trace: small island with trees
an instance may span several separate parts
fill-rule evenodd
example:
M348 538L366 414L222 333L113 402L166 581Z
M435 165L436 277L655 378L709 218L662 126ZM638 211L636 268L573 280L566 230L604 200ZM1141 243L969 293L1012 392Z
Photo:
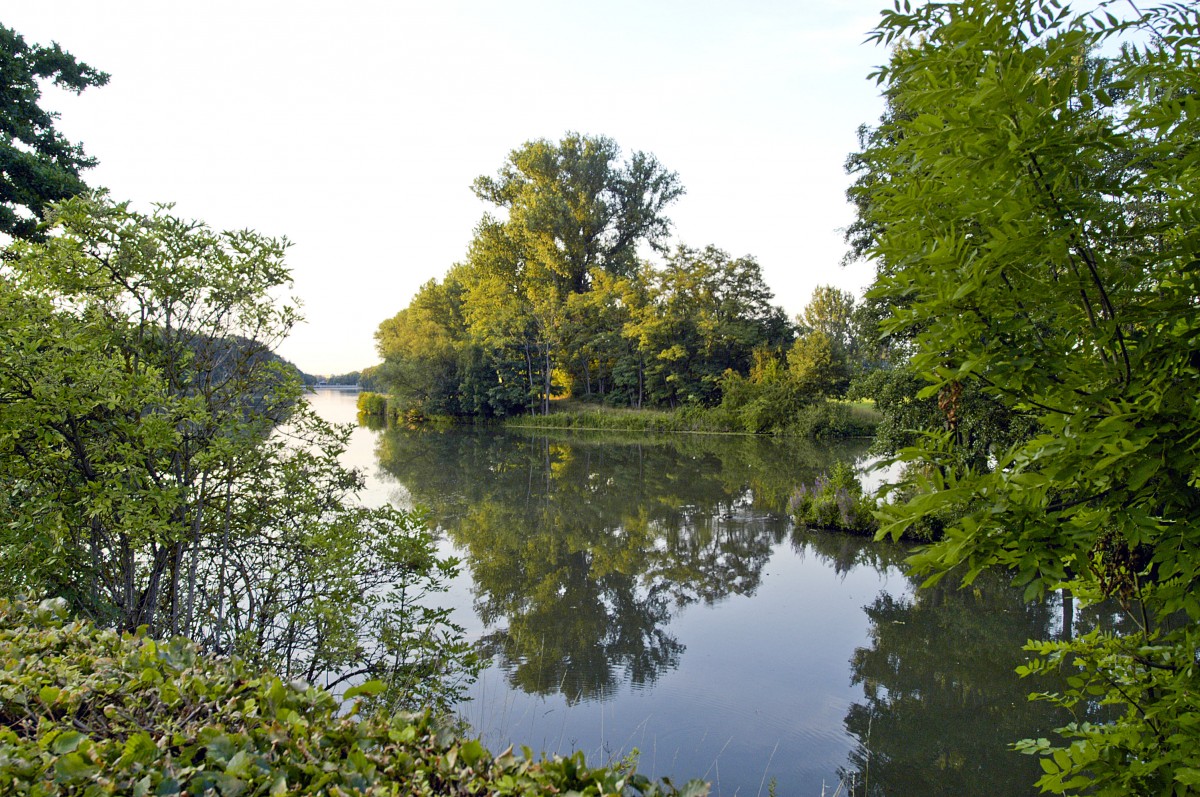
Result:
M488 214L478 224L465 261L422 287L406 308L380 324L376 339L383 362L371 370L371 380L387 398L364 393L360 406L367 415L413 420L440 416L466 420L513 419L522 424L597 424L748 433L868 434L874 430L871 408L826 402L844 398L853 376L879 366L884 350L872 350L852 294L827 285L818 289L795 326L777 304L753 256L734 257L715 246L665 248L668 205L684 192L677 176L644 152L633 152L626 161L612 139L570 133L558 142L531 140L512 152L496 177L477 178L475 194L495 206L504 220ZM604 407L670 411L671 419L644 412L640 419L600 412ZM655 267L640 252L657 252L663 262Z

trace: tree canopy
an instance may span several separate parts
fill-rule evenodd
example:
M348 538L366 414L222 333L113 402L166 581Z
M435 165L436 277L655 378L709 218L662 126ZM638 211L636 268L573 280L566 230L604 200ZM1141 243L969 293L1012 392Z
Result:
M424 412L497 417L531 409L546 413L552 397L568 394L633 407L717 404L725 371L748 372L756 347L781 351L791 343L794 331L765 283L758 263L751 257L734 258L717 247L664 249L670 225L664 209L683 192L675 174L664 169L653 156L636 151L624 162L613 140L570 133L557 143L537 139L512 152L497 177L479 177L475 192L503 212L501 218L486 215L477 227L465 261L453 267L442 282L428 282L404 310L381 324L376 337L384 364L380 375L393 393ZM662 266L656 269L639 257L639 245L663 252Z
M614 275L629 276L637 267L637 247L643 242L660 248L671 227L665 208L685 192L675 173L665 170L653 155L635 151L625 163L619 162L621 148L608 137L568 133L557 143L542 139L530 141L512 152L496 177L481 176L473 183L476 196L507 212L506 231L521 253L520 259L536 271L531 276L543 279L551 277L563 293L584 291L593 269L602 269Z
M909 465L901 496L888 513L885 534L937 518L944 538L912 560L932 581L953 570L971 580L987 568L1006 568L1030 596L1067 587L1086 605L1107 598L1119 601L1135 623L1137 632L1094 631L1073 640L1036 643L1028 673L1059 665L1070 672L1069 689L1045 696L1070 708L1078 719L1060 731L1062 741L1030 740L1023 749L1044 754L1042 788L1057 792L1184 794L1200 783L1200 712L1196 640L1200 612L1200 412L1194 398L1200 383L1200 227L1196 226L1200 125L1197 113L1200 9L1180 3L1146 8L1110 4L1082 13L1054 0L968 0L886 10L873 38L894 48L890 62L877 73L891 109L854 161L866 174L859 182L860 236L880 269L871 295L890 309L883 331L912 341L911 371L926 384L916 398L937 400L937 420L898 455ZM1028 425L1026 434L993 438L978 456L963 457L965 397L975 392ZM1114 722L1095 722L1099 704L1118 705L1124 713Z
M78 94L87 88L106 84L109 76L77 60L56 43L46 46L27 44L22 35L0 24L0 232L19 238L38 238L41 234L38 229L45 207L50 203L76 195L86 189L79 174L96 163L84 153L82 146L68 141L54 126L59 115L41 108L41 81L52 80L55 85Z

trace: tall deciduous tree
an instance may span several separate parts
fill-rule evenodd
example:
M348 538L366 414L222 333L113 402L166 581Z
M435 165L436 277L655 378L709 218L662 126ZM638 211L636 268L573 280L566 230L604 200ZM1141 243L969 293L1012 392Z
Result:
M675 174L664 169L652 155L635 151L627 162L620 162L620 150L611 139L570 133L557 143L536 139L513 151L496 177L478 177L473 187L477 195L505 212L503 221L486 216L477 231L470 255L473 327L496 330L496 320L504 320L505 339L520 346L529 362L529 385L545 413L553 387L553 369L584 362L581 351L569 346L579 340L564 327L568 297L589 290L592 273L600 270L616 276L629 276L636 270L638 245L660 246L671 227L664 209L684 192Z
M46 204L81 193L85 187L80 177L81 171L95 164L95 160L87 156L80 145L69 142L54 126L59 115L41 108L41 81L52 80L55 85L78 94L87 88L106 84L109 76L77 60L56 43L46 46L27 44L22 35L0 24L0 232L19 238L39 238L38 226Z
M799 320L811 330L823 333L836 350L848 356L853 344L853 317L855 302L853 294L832 286L818 286L803 311Z
M791 342L792 330L782 309L772 303L774 296L763 280L759 264L751 257L735 258L713 246L697 249L680 245L668 258L660 271L645 271L653 299L633 315L631 329L647 358L648 392L653 404L675 406L681 403L713 404L719 400L719 380L728 369L743 374L750 370L755 348L781 348Z
M1086 604L1108 597L1119 601L1136 621L1136 633L1093 632L1073 640L1037 643L1032 672L1054 664L1071 670L1070 689L1046 697L1073 708L1081 720L1061 730L1065 744L1033 739L1024 749L1045 754L1041 787L1058 793L1087 788L1106 794L1183 794L1200 784L1200 674L1196 657L1200 620L1200 390L1200 227L1195 223L1200 185L1199 113L1200 9L1180 3L1145 9L1106 4L1097 12L1077 12L1056 0L968 0L886 10L874 38L897 46L879 76L894 110L858 161L878 179L861 180L863 232L882 269L873 292L893 309L884 330L913 340L913 369L928 383L921 397L937 397L942 422L900 455L913 464L905 487L912 500L891 506L884 533L896 533L931 516L945 519L944 539L912 560L934 579L954 569L971 579L987 567L1008 568L1030 596L1067 586ZM959 424L963 395L971 388L1034 424L1034 433L990 449L986 467L964 464ZM1124 707L1117 721L1088 723L1096 701Z
M564 293L585 291L591 270L598 267L616 275L629 276L637 266L637 248L642 242L661 247L671 225L665 214L667 206L684 193L676 174L665 170L653 155L634 151L627 162L620 163L620 147L610 138L569 133L558 143L542 139L530 141L512 152L496 177L480 176L474 183L475 194L507 212L507 226L530 260L536 261L546 275L554 275Z

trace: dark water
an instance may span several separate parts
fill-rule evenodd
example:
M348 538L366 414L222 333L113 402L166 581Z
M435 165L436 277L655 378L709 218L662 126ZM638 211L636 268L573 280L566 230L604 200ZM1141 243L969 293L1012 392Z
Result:
M838 459L862 460L864 445L820 446L721 436L646 437L456 431L357 430L348 457L371 476L368 500L424 505L444 537L445 550L463 558L463 574L446 600L492 660L460 711L492 750L524 745L546 752L582 751L596 765L639 751L639 770L681 782L698 776L713 782L713 795L767 795L774 781L776 795L1029 794L1040 771L1036 761L1006 749L1015 739L1046 734L1065 719L1025 699L1030 690L1054 686L1020 681L1014 674L1024 641L1062 633L1062 609L1056 602L1029 606L997 579L982 579L967 590L944 586L918 593L899 567L905 552L898 547L794 528L781 512L792 489ZM312 401L327 419L352 420L354 395L321 392Z

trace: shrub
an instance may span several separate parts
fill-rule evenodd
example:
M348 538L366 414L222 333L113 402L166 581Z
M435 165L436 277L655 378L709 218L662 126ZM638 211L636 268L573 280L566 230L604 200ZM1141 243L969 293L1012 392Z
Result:
M872 534L878 526L873 514L876 508L876 500L871 496L865 496L860 482L851 466L839 461L827 472L808 485L800 484L789 501L789 512L798 524L819 528L846 531L861 534Z
M366 391L358 393L357 408L360 418L386 422L388 415L388 397L384 394Z
M697 780L678 790L666 782L656 784L629 768L587 768L582 755L536 760L527 748L521 758L508 751L496 756L429 714L386 714L369 708L384 685L371 681L347 691L345 698L355 701L346 713L331 692L298 681L286 683L273 674L253 671L238 659L220 660L201 655L188 640L155 641L141 634L119 634L65 618L66 601L48 600L35 607L0 599L0 792L32 794L217 794L227 797L245 794L436 795L577 793L581 795L704 795L708 788Z
M879 416L873 405L866 402L849 402L834 400L827 400L802 406L790 419L787 431L791 435L818 439L825 438L868 437L873 435L878 424Z

